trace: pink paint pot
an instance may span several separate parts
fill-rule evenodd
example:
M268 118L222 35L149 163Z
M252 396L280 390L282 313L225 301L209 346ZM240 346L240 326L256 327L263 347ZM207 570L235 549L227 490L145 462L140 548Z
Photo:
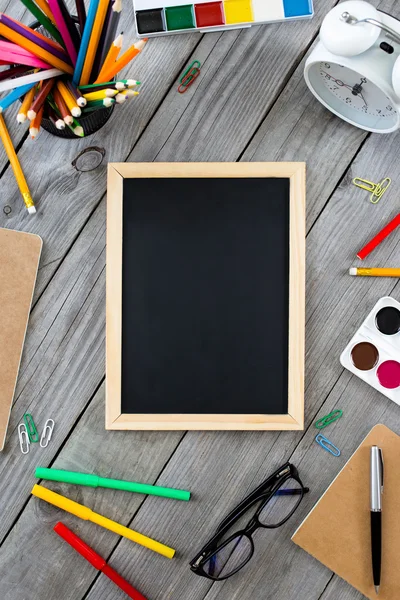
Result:
M400 387L400 363L394 360L389 360L384 362L378 367L377 372L377 377L380 383L384 388L389 389L394 389Z

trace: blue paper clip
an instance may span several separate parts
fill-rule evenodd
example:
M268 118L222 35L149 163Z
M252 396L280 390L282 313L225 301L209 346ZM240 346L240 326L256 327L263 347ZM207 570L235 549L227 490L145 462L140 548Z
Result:
M315 439L316 442L324 449L333 455L337 457L341 455L341 451L329 440L324 436L322 434L318 434Z

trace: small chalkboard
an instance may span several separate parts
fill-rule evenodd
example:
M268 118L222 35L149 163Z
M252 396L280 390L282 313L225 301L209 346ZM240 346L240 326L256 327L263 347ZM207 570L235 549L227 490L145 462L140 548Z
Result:
M304 414L304 288L305 264L305 163L148 164L110 164L109 171L107 221L107 429L302 429Z

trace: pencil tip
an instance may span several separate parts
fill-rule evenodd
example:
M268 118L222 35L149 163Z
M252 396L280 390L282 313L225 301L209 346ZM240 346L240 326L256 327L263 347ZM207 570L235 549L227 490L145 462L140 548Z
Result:
M375 591L377 595L379 594L380 586L378 585L379 586L375 586Z

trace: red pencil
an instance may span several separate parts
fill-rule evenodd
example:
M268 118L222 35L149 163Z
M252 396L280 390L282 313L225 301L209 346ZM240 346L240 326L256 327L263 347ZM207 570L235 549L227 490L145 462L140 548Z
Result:
M389 223L364 247L357 253L357 257L362 260L364 259L385 239L400 225L400 213Z
M106 561L81 539L62 523L60 522L54 526L54 531L59 535L90 563L94 567L105 574L112 581L131 598L134 600L147 600L141 593L134 588L107 564Z

